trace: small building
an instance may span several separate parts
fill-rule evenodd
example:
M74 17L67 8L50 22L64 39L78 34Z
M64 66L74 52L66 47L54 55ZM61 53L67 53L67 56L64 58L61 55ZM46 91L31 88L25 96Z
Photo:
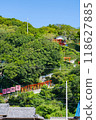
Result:
M42 82L46 81L47 76L48 77L51 78L53 74L54 73L50 73L50 74L44 76L40 76L40 78L39 78Z
M6 104L0 104L0 120L44 120L44 118L38 115L36 115L35 108L33 107L10 107L8 103Z
M59 45L62 45L60 46L65 45L66 45L67 36L66 38L66 36L62 37L64 36L60 36L56 37L53 41L59 43Z
M76 113L74 118L77 118L75 119L80 120L80 100L77 107Z

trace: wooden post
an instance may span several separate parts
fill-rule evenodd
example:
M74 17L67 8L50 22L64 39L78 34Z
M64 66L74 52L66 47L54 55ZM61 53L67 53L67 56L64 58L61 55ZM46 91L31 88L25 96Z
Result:
M47 81L47 85L48 87L48 83Z
M27 86L23 87L25 88L25 92L29 91L27 90Z
M34 85L30 85L30 90L32 90L32 86Z
M29 92L29 85L27 87Z
M23 87L21 87L21 94L23 91Z

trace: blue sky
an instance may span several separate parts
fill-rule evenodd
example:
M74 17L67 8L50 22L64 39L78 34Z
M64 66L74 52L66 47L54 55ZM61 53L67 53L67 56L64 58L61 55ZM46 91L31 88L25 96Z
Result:
M50 24L64 24L71 25L71 26L76 28L80 27L80 0L0 0L0 15L7 18L14 18L18 19L22 21L27 21L27 17L29 19L28 22L32 24L34 27L38 28L44 26L46 26Z

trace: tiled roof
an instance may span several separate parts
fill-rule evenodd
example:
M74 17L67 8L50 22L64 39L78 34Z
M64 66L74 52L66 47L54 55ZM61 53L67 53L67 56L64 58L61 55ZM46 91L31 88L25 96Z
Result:
M56 39L65 39L61 36L57 36L59 37L56 37Z
M35 108L33 107L9 107L9 112L8 110L7 118L34 118L35 116L34 117L35 113Z
M36 115L35 110L35 108L33 107L9 107L9 104L0 104L0 114L1 118L0 119L2 119L2 117L6 115L6 118L30 118L31 119L32 118L44 120L44 118L38 115Z
M66 120L66 117L50 117L50 120ZM73 119L73 117L68 117L68 120L71 119Z
M58 39L67 40L67 37L65 36L59 36L55 38Z
M6 104L0 104L0 115L7 115L9 108L9 104L8 103Z
M36 113L35 118L38 118L43 119L45 118L41 116L37 114Z

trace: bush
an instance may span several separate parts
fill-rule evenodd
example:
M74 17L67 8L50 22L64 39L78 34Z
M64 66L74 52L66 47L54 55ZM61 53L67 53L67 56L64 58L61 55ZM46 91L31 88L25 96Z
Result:
M5 97L0 96L0 103L5 103L4 98Z

